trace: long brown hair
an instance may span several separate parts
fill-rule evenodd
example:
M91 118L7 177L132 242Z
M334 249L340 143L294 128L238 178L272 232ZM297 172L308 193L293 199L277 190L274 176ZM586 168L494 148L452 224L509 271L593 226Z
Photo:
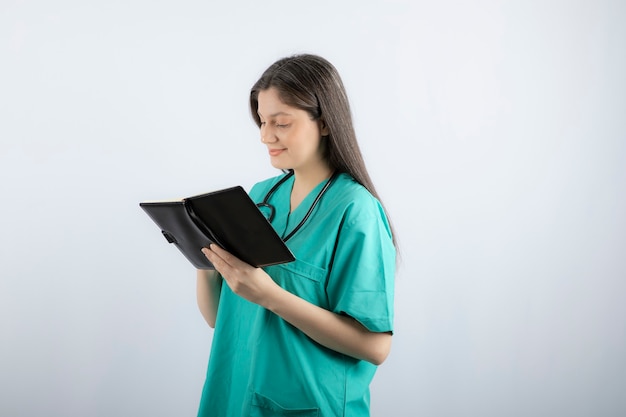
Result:
M308 54L301 54L280 59L270 66L253 86L250 93L250 111L255 122L260 128L261 122L258 113L258 92L272 88L276 89L282 102L287 105L307 111L312 120L322 120L330 133L326 136L325 156L331 169L349 174L382 203L366 168L356 137L349 102L344 85L336 68L328 61L320 56Z

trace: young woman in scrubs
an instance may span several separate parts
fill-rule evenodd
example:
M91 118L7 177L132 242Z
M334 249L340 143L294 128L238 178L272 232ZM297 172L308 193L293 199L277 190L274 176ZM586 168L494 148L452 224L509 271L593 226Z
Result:
M356 139L345 89L335 68L323 58L313 55L298 55L279 60L267 69L250 91L250 109L272 165L286 173L256 184L249 193L257 203L265 202L272 207L271 224L295 255L295 262L255 269L216 245L202 250L215 267L215 271L197 270L197 297L200 311L214 332L208 369L198 416L369 416L370 397L369 386L377 367L386 359L390 350L393 326L393 302L396 253L390 225L365 167Z

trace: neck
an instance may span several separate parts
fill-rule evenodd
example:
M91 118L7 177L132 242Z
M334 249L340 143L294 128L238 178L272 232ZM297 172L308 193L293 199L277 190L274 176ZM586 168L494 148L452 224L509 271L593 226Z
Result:
M309 191L311 190L321 182L329 178L332 174L332 169L328 165L324 164L324 165L316 169L304 170L294 170L294 187L304 191L308 190Z
M291 193L290 204L290 209L292 212L314 188L323 181L327 179L332 175L332 171L328 165L324 164L323 167L318 167L318 169L312 170L294 170L294 182Z

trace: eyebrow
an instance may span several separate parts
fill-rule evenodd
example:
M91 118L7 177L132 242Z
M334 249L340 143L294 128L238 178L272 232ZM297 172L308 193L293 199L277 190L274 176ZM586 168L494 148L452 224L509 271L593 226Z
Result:
M282 111L280 111L269 115L270 118L283 115L284 116L293 116L291 115L293 114ZM264 117L258 112L257 110L257 115L260 117Z

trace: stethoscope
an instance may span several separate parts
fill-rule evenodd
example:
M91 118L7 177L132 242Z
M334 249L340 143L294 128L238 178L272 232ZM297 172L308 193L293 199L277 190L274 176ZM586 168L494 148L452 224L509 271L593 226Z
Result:
M275 215L275 207L269 203L269 200L278 188L292 176L293 176L295 171L291 170L272 187L268 192L262 202L256 204L262 213L263 212L269 222L272 222ZM314 200L309 209L301 221L283 240L285 242L291 238L306 222L321 198L330 186L337 176L337 171L335 171L327 181Z

